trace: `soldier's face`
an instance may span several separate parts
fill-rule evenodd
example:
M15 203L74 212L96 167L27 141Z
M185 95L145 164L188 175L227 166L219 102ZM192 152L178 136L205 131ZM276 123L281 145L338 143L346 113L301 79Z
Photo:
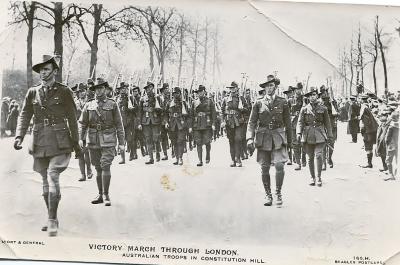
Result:
M312 103L316 102L318 98L318 94L316 93L312 93L309 98L310 98L310 100Z
M137 96L138 94L138 90L136 89L132 91L133 96Z
M199 91L198 94L199 97L204 97L205 95L205 91Z
M276 88L275 84L273 83L269 83L268 85L267 83L266 89L268 96L271 96L275 94Z
M86 97L86 91L80 91L79 93L79 97L82 99Z
M296 90L296 95L299 95L297 96L301 95L302 90L300 89L296 89L295 92Z
M52 63L48 63L48 64L43 65L41 69L40 70L39 75L40 73L40 79L45 82L50 81L54 79L56 74L57 74L57 69L55 69L53 64Z
M96 88L95 93L96 97L99 97L105 95L105 87L103 86Z

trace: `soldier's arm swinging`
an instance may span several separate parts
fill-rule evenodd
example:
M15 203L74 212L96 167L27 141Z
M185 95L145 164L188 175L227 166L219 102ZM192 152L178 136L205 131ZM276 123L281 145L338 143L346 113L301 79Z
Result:
M24 100L23 106L20 112L17 123L16 135L15 139L20 139L21 144L23 140L29 127L30 121L33 115L33 103L32 105L34 95L33 90L29 89L27 94Z

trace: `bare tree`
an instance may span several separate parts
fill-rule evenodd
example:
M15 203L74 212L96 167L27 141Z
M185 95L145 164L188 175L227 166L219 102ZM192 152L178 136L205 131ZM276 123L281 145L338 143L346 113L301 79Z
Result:
M42 11L43 16L34 18L39 22L40 26L41 25L48 28L52 28L54 31L54 54L59 56L60 59L59 64L60 69L56 77L56 81L62 82L63 58L63 28L66 24L68 27L70 22L75 15L73 12L72 5L68 5L63 9L63 2L52 2L53 6L52 7L41 2L37 2L37 9Z
M10 8L13 13L13 21L8 24L12 25L15 24L26 23L28 30L26 42L27 44L27 65L26 63L27 68L26 72L27 80L27 87L31 87L33 83L32 66L32 48L33 32L37 25L34 25L36 8L37 8L35 0L29 3L24 1L25 2L11 2Z
M388 85L387 70L385 54L385 49L386 51L387 47L383 45L382 38L382 34L383 36L382 30L379 26L379 16L376 16L375 25L375 32L377 40L380 53L383 67L384 73L384 82L385 94L387 97L388 93Z
M119 15L122 15L126 8L119 10L112 14L105 9L104 9L102 4L93 4L88 8L81 6L73 5L77 23L81 30L83 36L85 40L88 44L90 48L90 52L91 56L90 59L89 76L95 77L96 74L95 67L97 63L97 55L99 47L99 39L101 35L106 35L107 38L116 40L115 35L119 30L119 26L118 24L120 20ZM89 33L89 24L85 18L89 16L91 17L92 23L91 22L92 27L91 38Z
M374 22L373 40L370 39L367 44L365 48L366 53L369 54L372 60L373 65L372 70L374 85L374 91L377 96L378 92L377 82L376 75L376 66L378 58L378 44L376 28L376 19Z
M206 17L204 27L204 40L202 44L204 49L203 58L203 71L202 75L203 77L202 79L204 83L206 80L207 70L206 72L207 66L208 50L209 32L209 28L210 22L208 18L209 17Z

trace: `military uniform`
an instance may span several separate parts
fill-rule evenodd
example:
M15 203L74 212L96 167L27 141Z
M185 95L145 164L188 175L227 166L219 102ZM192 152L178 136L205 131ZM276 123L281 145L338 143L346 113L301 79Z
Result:
M236 92L223 99L222 108L222 115L226 130L229 142L230 152L232 162L231 167L242 166L241 158L241 154L244 129L242 128L246 126L244 115L243 111L244 113L248 108L245 99ZM232 87L237 86L233 81ZM242 105L240 109L239 105Z
M317 101L313 103L311 102L301 109L297 125L296 132L298 137L301 136L301 140L308 156L308 162L312 180L311 185L315 185L315 173L314 158L317 158L317 168L318 186L322 186L321 174L323 163L323 152L326 142L332 142L332 134L331 125L327 108L322 104ZM318 94L318 92L312 90L308 93L314 93Z
M76 114L76 108L71 90L66 86L57 82L35 86L28 89L18 121L14 146L15 149L21 149L20 144L24 139L32 117L34 122L31 143L29 147L29 152L34 158L33 170L41 174L43 182L43 194L44 200L48 209L48 215L49 236L53 236L57 235L58 222L57 213L58 205L61 198L61 193L59 181L59 176L67 167L69 163L73 149L80 155L78 140L78 132ZM45 55L42 62L32 67L35 72L39 73L41 69L51 63L53 67L59 69L54 57ZM45 231L48 227L46 226L41 230Z
M125 134L125 138L127 142L131 142L131 131L130 131L132 119L131 118L131 111L128 107L128 103L129 99L127 93L125 92L120 92L117 97L116 99L120 112ZM120 160L119 164L125 164L125 153L123 152L119 154L121 155L121 162ZM125 83L121 81L120 88L118 89L122 89L126 88Z
M127 143L129 147L130 151L130 160L136 159L138 158L137 154L138 144L139 142L142 150L142 156L144 156L144 146L143 135L141 130L139 130L139 126L141 123L141 118L139 115L140 97L139 93L137 96L131 96L132 108L130 111L130 126L129 130L130 134L128 138L127 139Z
M357 142L357 135L360 131L359 124L359 120L358 120L360 113L360 105L356 102L354 97L352 97L350 98L354 100L350 103L349 110L348 118L349 116L349 118L347 130L347 133L351 135L352 139L352 142L355 143Z
M210 163L210 157L211 143L213 132L213 127L215 130L216 113L215 106L212 100L205 96L194 100L193 101L191 109L192 111L192 117L191 119L193 123L192 125L194 141L197 147L198 156L199 160L198 166L203 166L202 153L202 145L206 145L206 163ZM205 87L200 85L197 91L204 91Z
M83 155L79 157L79 166L81 174L81 179L80 177L79 181L85 181L87 176L90 180L92 177L91 162L90 158L90 154L88 148L84 147L86 148L82 148L82 151ZM88 99L87 95L85 99L80 98L79 93L80 91L85 90L85 88L83 84L79 84L76 89L77 89L75 98L75 102L77 109L77 119L79 120L81 116L81 114L85 105L88 100Z
M298 142L295 136L297 135L296 133L296 129L298 120L303 103L303 96L301 95L297 96L293 99L293 103L291 107L291 122L292 126L293 146L294 160L297 165L298 166L294 169L296 170L300 170L302 165L303 165L302 160L302 152L303 150L301 142ZM305 161L305 155L304 157L303 155L304 159Z
M386 144L387 144L386 148L387 152L386 157L386 163L388 167L390 178L386 180L394 180L397 173L397 169L393 170L393 160L395 160L395 163L398 168L398 154L399 132L399 110L396 110L391 114L390 119L390 123L385 139Z
M270 175L269 171L272 164L275 166L276 192L278 205L282 204L282 197L281 190L283 185L284 175L284 166L288 159L287 146L291 146L291 127L289 107L287 100L274 94L271 99L267 94L262 99L258 99L254 104L251 112L246 135L248 145L252 146L253 138L255 148L257 148L257 161L261 166L262 181L266 193L267 199L266 206L272 205L272 199L270 179ZM272 81L275 85L279 84L275 79L271 79L265 83L259 85L264 88Z
M242 136L242 159L248 159L247 146L246 135L247 129L247 125L250 117L250 113L252 108L252 101L250 95L246 95L245 100L245 104L243 104L247 106L247 108L243 110L244 127L243 125L242 128L243 129Z
M160 131L160 138L161 148L163 152L163 156L162 160L168 160L168 156L167 151L169 148L168 130L163 126L161 126ZM163 94L160 97L160 101L162 106L164 107L163 114L164 115L166 111L165 108L170 102L171 100L170 94L168 91L164 93L164 90L169 88L169 85L165 82L159 92Z
M104 95L87 103L84 108L81 117L79 121L80 125L80 140L86 142L86 134L88 140L87 142L91 157L91 161L97 172L97 176L96 177L99 195L96 199L91 202L94 204L103 203L103 194L107 206L111 205L109 194L109 190L111 178L111 173L110 168L115 155L115 149L118 140L119 147L125 145L125 136L124 129L120 112L118 105L114 100L110 99ZM91 88L96 89L95 87L105 85L100 80L98 84Z
M182 165L183 163L182 157L184 150L186 135L187 128L191 128L190 114L188 111L187 103L180 99L174 98L165 106L164 124L166 124L169 131L170 138L173 146L176 158L176 162L173 163L176 165ZM173 93L181 93L179 88L175 88Z
M366 165L362 167L372 168L373 148L373 146L376 142L376 138L378 125L371 111L366 103L361 104L359 120L360 118L360 130L363 137L364 144L364 148L367 154L367 165Z
M154 164L153 151L153 146L157 147L156 148L156 161L160 161L160 147L159 142L160 140L162 115L163 113L162 108L159 97L152 92L146 94L140 103L139 112L139 117L141 117L141 123L143 130L144 137L146 141L147 149L150 159L146 164Z

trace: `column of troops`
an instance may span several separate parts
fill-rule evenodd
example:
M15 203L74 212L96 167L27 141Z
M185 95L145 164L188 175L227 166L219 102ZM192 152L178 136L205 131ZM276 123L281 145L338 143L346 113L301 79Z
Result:
M143 89L121 82L114 91L105 79L99 78L78 84L70 89L54 79L59 68L53 56L44 55L42 61L33 66L33 70L40 74L41 84L29 88L18 119L14 148L19 151L33 117L32 140L28 150L34 159L33 169L43 177L43 196L48 212L48 223L41 229L53 236L57 235L58 224L57 211L61 195L59 176L67 168L73 151L79 163L82 181L93 177L92 164L95 170L98 194L92 203L111 206L109 192L111 177L111 164L116 156L120 156L120 164L127 163L125 156L129 152L129 161L138 159L138 151L149 159L144 163L150 165L169 158L168 152L175 158L174 165L183 165L183 154L196 147L198 158L197 167L211 162L211 142L226 133L228 139L231 167L242 167L242 163L257 150L256 159L261 168L261 177L265 193L265 206L271 206L274 200L271 189L270 167L275 167L275 197L278 208L283 204L282 193L286 164L296 164L295 170L300 170L308 164L311 186L322 186L322 171L334 167L333 156L334 146L337 139L337 122L341 115L343 106L347 106L349 127L353 141L357 141L357 132L361 132L367 157L367 168L372 167L373 145L377 143L376 154L382 158L383 170L390 172L390 179L394 179L393 161L397 161L398 145L398 105L392 102L377 114L370 96L359 96L361 103L337 101L325 86L309 88L305 94L301 82L285 91L286 99L276 93L281 81L273 75L268 75L267 80L259 85L254 95L250 89L240 89L237 83L233 82L221 94L207 93L205 86L199 85L194 91L178 87L171 89L166 82L159 89L155 83L147 82ZM373 114L378 115L381 123L378 127ZM361 127L354 129L355 124Z

